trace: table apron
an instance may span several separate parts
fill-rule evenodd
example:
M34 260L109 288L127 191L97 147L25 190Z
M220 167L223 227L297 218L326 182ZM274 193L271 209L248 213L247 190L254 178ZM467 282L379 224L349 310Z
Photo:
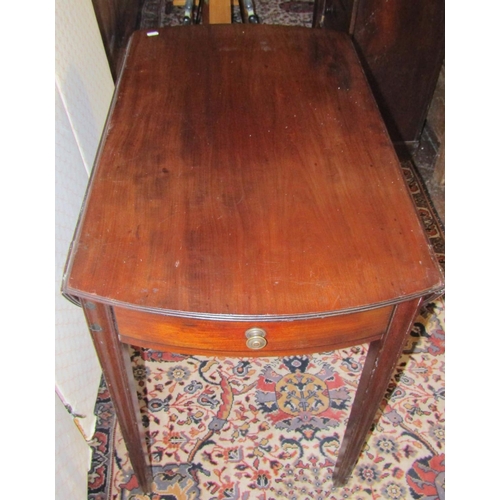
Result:
M216 355L241 357L268 356L278 356L328 351L378 340L386 330L393 310L393 305L380 308L331 317L289 321L216 321L168 316L115 307L114 314L117 322L119 337L122 342L140 347L151 348L156 350L189 354ZM256 350L247 347L245 332L252 328L259 328L265 331L267 344L263 348Z

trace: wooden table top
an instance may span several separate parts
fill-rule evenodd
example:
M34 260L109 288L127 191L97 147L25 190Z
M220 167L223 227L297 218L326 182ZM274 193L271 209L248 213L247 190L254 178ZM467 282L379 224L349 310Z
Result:
M185 317L213 319L294 319L334 315L398 302L440 290L444 282L404 182L399 164L348 36L341 33L297 27L234 24L164 28L155 37L142 30L133 34L103 137L69 259L63 287L66 293L110 304Z

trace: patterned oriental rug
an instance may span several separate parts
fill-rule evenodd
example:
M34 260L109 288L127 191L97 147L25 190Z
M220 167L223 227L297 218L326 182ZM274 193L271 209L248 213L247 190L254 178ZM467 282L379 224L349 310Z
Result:
M445 499L444 400L445 385L444 370L444 299L439 299L423 308L415 323L361 456L347 485L333 490L331 479L338 451L367 351L368 344L327 353L281 358L214 358L180 355L130 348L143 422L146 429L154 476L154 493L142 494L132 469L105 382L101 383L95 408L97 427L92 442L93 456L88 478L88 499L93 500L307 500ZM444 231L422 181L410 161L404 161L402 167L408 186L437 257L444 269ZM312 3L299 1L274 3L256 0L256 9L262 23L311 25ZM181 23L182 9L162 0L145 0L141 27L150 28ZM239 13L234 9L233 20L239 22Z

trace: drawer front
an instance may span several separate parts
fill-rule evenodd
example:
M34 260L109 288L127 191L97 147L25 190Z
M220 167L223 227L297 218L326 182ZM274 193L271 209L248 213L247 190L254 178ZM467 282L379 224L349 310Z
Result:
M328 351L372 341L380 338L387 328L393 309L392 305L381 308L331 317L289 321L222 321L182 318L148 313L115 307L114 311L121 341L136 346L184 354L191 354L247 357L262 356L278 356Z

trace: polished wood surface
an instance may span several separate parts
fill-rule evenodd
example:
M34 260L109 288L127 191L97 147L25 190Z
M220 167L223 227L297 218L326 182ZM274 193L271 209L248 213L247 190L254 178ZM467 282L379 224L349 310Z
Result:
M251 25L178 27L161 30L159 36L150 37L144 32L135 32L116 92L72 254L66 286L68 293L111 304L187 317L257 319L263 317L297 318L344 312L394 303L430 293L442 286L441 277L407 190L394 152L347 35L304 28Z
M396 157L348 35L325 30L257 25L211 25L161 29L156 37L137 31L131 39L70 253L63 283L63 293L81 303L111 394L134 471L145 493L151 490L152 476L126 344L184 353L242 356L267 356L318 352L367 342L371 344L335 470L334 483L341 486L350 475L380 403L408 331L423 299L441 292L444 282L406 187ZM248 339L248 332L261 335Z

